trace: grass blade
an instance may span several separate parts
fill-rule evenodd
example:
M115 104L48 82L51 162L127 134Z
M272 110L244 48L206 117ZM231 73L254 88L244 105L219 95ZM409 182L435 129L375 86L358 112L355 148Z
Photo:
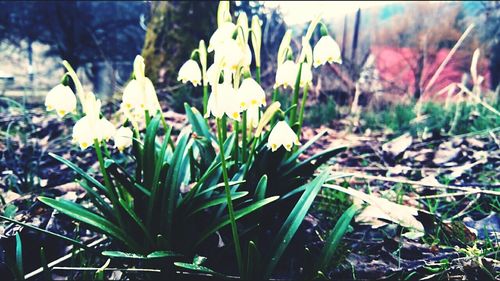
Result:
M349 227L351 221L354 216L359 208L358 206L353 204L344 212L335 225L333 229L330 233L326 241L319 260L318 267L317 271L326 272L328 268L329 264L332 259L333 255L336 251L339 244Z
M58 200L46 197L38 197L38 200L47 205L67 215L76 220L86 224L92 226L109 235L117 239L134 248L134 244L126 235L123 230L118 227L101 216L89 211L77 204L69 201L60 199Z
M266 268L263 279L269 279L282 255L292 239L307 213L322 185L328 178L330 172L325 171L308 184L306 189L280 229L273 243L273 249Z
M239 210L235 212L235 221L245 216L278 199L278 196L273 196L260 201L256 202L251 205ZM202 235L200 235L201 238L196 242L195 246L197 246L211 235L226 225L230 224L230 220L228 216L226 216L221 219L213 224L204 231Z

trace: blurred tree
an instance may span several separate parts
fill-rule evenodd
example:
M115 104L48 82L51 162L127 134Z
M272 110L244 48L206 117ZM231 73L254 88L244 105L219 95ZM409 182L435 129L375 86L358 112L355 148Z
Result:
M399 48L406 53L402 56L407 60L407 64L413 74L414 78L413 93L411 93L414 99L419 99L422 93L424 84L428 82L422 74L427 61L433 61L436 54L441 48L451 49L460 37L465 28L463 20L463 15L460 3L443 3L416 2L406 5L406 10L390 19L385 26L376 32L372 41L374 45ZM477 43L472 40L468 40L460 47L469 51L472 56L473 48ZM464 64L464 70L471 66L468 64ZM413 51L409 52L403 48L409 48Z
M485 46L485 50L484 54L489 60L490 82L491 89L496 89L500 83L500 1L481 1L482 6L478 13L480 23L480 27L479 27L481 39Z
M133 60L134 55L140 51L143 40L144 31L140 26L148 5L143 2L110 2L88 1L20 2L0 1L0 35L11 44L18 45L25 40L32 42L36 41L46 44L51 47L48 55L55 55L67 60L76 68L90 62Z
M147 75L151 78L153 82L162 87L174 84L177 77L177 72L180 67L189 57L193 49L197 48L200 39L204 39L207 44L210 37L217 27L216 18L216 13L218 5L218 1L158 1L151 4L151 19L147 29L142 55L145 59L147 66Z

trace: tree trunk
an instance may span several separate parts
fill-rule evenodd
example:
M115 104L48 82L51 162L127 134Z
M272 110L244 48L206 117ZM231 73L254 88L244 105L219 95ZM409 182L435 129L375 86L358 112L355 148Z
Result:
M191 51L197 47L200 39L204 39L207 44L211 34L217 29L216 16L218 2L205 1L201 2L195 1L181 1L177 2L171 1L152 2L151 12L152 16L147 29L142 55L145 59L147 76L156 84L162 87L176 83L177 71L186 60L190 58Z

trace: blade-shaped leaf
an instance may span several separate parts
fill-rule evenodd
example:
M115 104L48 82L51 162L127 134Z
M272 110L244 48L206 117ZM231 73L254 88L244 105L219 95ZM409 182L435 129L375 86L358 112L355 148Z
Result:
M329 235L322 250L318 265L318 270L323 272L327 272L328 266L331 262L333 256L341 240L344 236L349 227L351 221L354 216L359 208L358 206L354 204L344 212L335 225L335 226Z
M270 257L269 258L266 270L265 269L264 279L269 279L282 255L292 239L307 213L317 194L326 180L328 179L329 171L325 171L318 176L311 182L307 184L307 187L302 195L280 229L274 240Z
M212 200L204 202L199 206L195 207L197 208L191 212L187 217L189 217L207 208L226 203L227 199L226 195L222 195ZM236 200L245 196L249 193L247 192L235 192L231 194L231 197L232 201Z
M130 259L143 259L141 260L160 258L175 257L179 257L183 255L176 253L172 251L156 251L151 253L147 255L143 255L134 253L130 253L119 251L104 251L103 250L102 255L109 257L117 258Z
M51 198L45 197L38 197L38 200L47 205L71 217L76 220L86 224L90 225L111 236L127 244L131 243L130 242L125 233L118 227L104 218L96 214L85 209L79 205L75 203L65 200L61 199L57 200Z
M206 120L200 113L196 108L190 106L186 103L184 103L185 113L186 111L186 116L193 129L194 132L198 135L203 136L213 141L216 141L216 138L212 135L210 130L206 122Z
M278 199L278 196L273 196L260 201L254 203L246 207L235 212L235 221L249 214L270 203ZM198 245L211 235L223 227L229 224L230 220L228 216L225 216L213 224L204 231L200 238L195 245L196 246Z

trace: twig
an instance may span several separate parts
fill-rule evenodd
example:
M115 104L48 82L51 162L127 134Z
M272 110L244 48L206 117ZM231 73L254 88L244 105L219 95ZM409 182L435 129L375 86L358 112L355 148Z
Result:
M65 270L86 271L96 271L100 269L100 270L107 271L116 271L135 272L152 272L159 273L162 271L158 269L137 268L107 268L103 269L95 267L53 267L52 270Z
M78 249L49 263L47 266L49 269L55 266L56 265L61 263L71 258L73 255L83 251L82 249ZM28 279L37 275L43 272L45 268L41 267L29 273L24 276L24 279ZM101 237L101 238L89 244L88 247L92 247L97 245L106 240L108 238L106 237Z
M383 181L400 183L414 185L424 186L428 187L448 189L452 189L470 192L475 191L478 193L487 194L496 196L500 196L500 192L491 190L487 190L470 187L455 186L429 183L425 183L418 181L399 179L392 178L381 176L375 176L357 173L341 173L357 178L362 178L370 180L378 180ZM334 176L337 172L333 172L332 175Z

